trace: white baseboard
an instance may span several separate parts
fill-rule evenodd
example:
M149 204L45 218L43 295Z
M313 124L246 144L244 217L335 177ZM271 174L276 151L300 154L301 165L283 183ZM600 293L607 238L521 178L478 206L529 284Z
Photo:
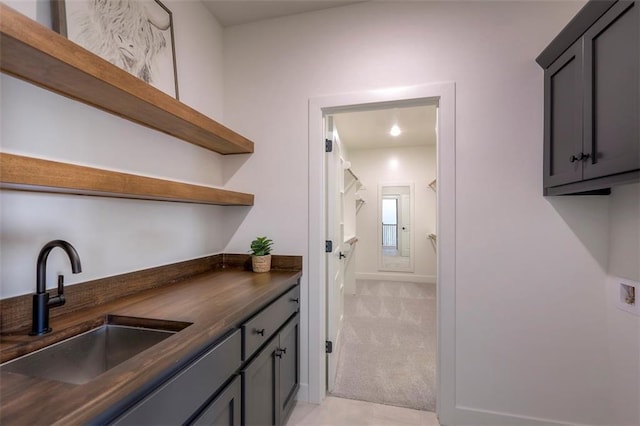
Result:
M356 279L375 280L380 280L404 282L410 282L427 283L436 284L436 276L432 275L418 275L410 273L379 272L372 273L356 272L355 275Z
M312 402L310 401L309 400L309 387L307 383L300 383L299 389L296 398L296 400L306 402Z
M587 426L586 424L560 421L556 420L535 417L523 416L510 413L497 412L466 407L456 406L454 415L455 419L452 422L447 419L440 419L442 426Z

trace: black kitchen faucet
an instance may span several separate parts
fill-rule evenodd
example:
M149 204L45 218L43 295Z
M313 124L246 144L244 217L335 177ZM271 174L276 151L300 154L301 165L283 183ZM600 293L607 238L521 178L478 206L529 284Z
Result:
M65 302L64 291L64 279L63 275L58 275L58 294L52 298L46 290L46 264L49 253L56 247L62 248L68 256L71 264L72 272L75 274L82 272L81 262L78 254L74 247L68 242L61 240L54 240L47 243L40 251L37 261L37 287L36 292L33 296L32 323L32 331L28 334L33 335L42 335L51 331L49 324L49 308L63 306Z

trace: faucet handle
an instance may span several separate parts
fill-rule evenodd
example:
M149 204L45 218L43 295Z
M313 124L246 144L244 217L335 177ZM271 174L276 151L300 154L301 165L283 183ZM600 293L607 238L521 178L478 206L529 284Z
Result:
M55 307L64 305L66 301L64 294L64 275L58 275L58 286L57 290L58 294L54 297L50 297L47 304L50 307Z
M57 289L58 295L63 295L64 293L64 275L60 274L58 277Z

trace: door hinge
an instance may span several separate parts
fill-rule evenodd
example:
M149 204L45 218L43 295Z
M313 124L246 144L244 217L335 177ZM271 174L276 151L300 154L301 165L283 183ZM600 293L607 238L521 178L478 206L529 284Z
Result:
M332 152L332 140L330 139L325 139L325 152L330 153L328 152Z
M325 350L326 348L326 353L331 354L333 350L333 345L331 341L326 341Z
M325 243L325 252L329 253L333 252L332 241L330 240L326 240Z

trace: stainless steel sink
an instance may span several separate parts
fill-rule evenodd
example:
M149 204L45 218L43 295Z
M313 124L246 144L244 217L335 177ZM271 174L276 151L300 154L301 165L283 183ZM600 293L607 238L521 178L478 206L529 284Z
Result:
M99 327L18 358L0 365L0 371L17 373L25 375L75 384L83 384L176 333L177 330L165 330L113 324L105 324Z

